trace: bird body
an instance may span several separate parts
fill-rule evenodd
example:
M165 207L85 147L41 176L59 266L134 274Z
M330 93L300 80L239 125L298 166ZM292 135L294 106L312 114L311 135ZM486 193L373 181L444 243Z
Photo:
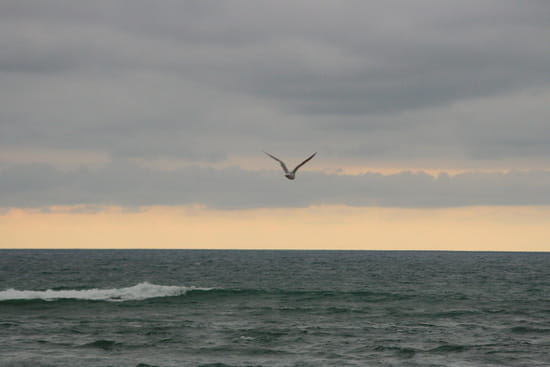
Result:
M298 165L291 171L289 171L287 167L283 161L276 157L264 151L264 153L268 155L270 157L279 162L282 168L285 173L285 177L289 179L290 180L294 180L298 169L310 160L316 155L316 152L314 153Z

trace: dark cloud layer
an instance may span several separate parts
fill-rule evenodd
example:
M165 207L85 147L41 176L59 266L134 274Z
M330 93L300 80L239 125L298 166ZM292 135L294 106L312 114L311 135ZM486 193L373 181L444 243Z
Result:
M263 149L272 149L294 157L315 150L345 166L350 161L408 164L415 160L471 163L484 160L515 161L515 168L533 168L532 162L550 162L549 110L550 88L550 48L546 47L550 28L550 8L546 1L485 0L447 1L443 0L337 1L282 1L272 2L222 1L24 1L9 0L0 2L0 153L16 155L29 151L95 152L113 158L120 171L129 170L139 189L152 179L147 172L119 163L136 159L169 158L200 162L255 156ZM24 173L16 163L3 160L2 176L13 180L1 183L0 200L17 206L10 193L14 186L49 185L42 201L47 202L65 187L76 192L74 197L90 202L107 198L123 203L126 192L118 189L115 172L62 174L46 167L32 169L34 182L11 182ZM445 183L443 177L431 183L429 176L319 176L319 181L337 185L334 191L345 192L349 185L373 185L378 178L386 183L425 179L424 188L435 186L430 199L410 200L415 205L470 205L490 202L525 202L526 193L509 191L510 199L472 196L471 201L458 194L457 204L436 190ZM211 178L231 193L237 176L265 186L265 173L250 172L244 171L201 171L187 181L184 171L172 175L181 182L202 182ZM79 197L77 183L86 187L85 176L102 180L103 197L95 190L81 190L91 196ZM445 190L463 192L470 182L463 176L451 178ZM307 193L296 198L285 191L287 205L312 204ZM381 191L372 197L384 197L383 205L395 205L388 197L401 197L402 185L393 195ZM243 198L235 194L212 205L227 207ZM260 193L242 207L262 205L265 201ZM170 196L153 196L149 203L168 203ZM337 199L342 202L369 202L371 195L364 200ZM483 182L492 175L473 174ZM129 205L140 202L133 197L127 199ZM504 181L517 180L511 173Z
M287 181L279 172L269 171L252 172L235 168L219 169L192 167L171 171L152 170L126 162L117 162L98 170L81 169L63 172L46 165L20 165L0 172L0 207L20 206L27 207L43 207L53 205L114 205L134 207L152 205L186 205L197 204L220 209L245 209L265 207L302 207L323 204L362 206L419 207L448 207L478 205L550 205L550 171L535 171L500 173L468 173L451 176L444 174L434 177L424 173L405 172L389 175L370 173L355 176L302 172L296 181Z

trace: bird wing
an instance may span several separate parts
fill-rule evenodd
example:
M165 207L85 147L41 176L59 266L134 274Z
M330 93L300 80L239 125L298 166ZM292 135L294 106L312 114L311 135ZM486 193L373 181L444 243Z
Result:
M279 162L281 166L285 173L289 173L289 172L284 162L276 157L264 151L265 155L266 154L275 160Z
M292 173L296 173L297 170L306 163L313 158L316 154L316 152L314 153L310 156L297 166L296 166L292 172Z

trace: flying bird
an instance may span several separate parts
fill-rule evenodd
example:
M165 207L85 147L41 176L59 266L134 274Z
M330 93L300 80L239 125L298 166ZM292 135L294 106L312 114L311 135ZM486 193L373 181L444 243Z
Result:
M289 179L290 180L294 180L295 178L296 173L298 169L310 160L315 156L317 152L314 153L297 166L291 171L289 171L284 162L271 154L264 151L265 155L266 154L270 157L279 162L281 166L285 173L285 177Z

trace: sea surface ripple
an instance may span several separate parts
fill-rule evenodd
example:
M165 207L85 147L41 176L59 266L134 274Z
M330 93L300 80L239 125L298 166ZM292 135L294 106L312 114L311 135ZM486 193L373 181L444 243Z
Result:
M466 367L489 366L550 366L550 253L530 253L319 251L89 250L0 250L0 365L7 367L32 366L130 367L215 366L457 366Z

